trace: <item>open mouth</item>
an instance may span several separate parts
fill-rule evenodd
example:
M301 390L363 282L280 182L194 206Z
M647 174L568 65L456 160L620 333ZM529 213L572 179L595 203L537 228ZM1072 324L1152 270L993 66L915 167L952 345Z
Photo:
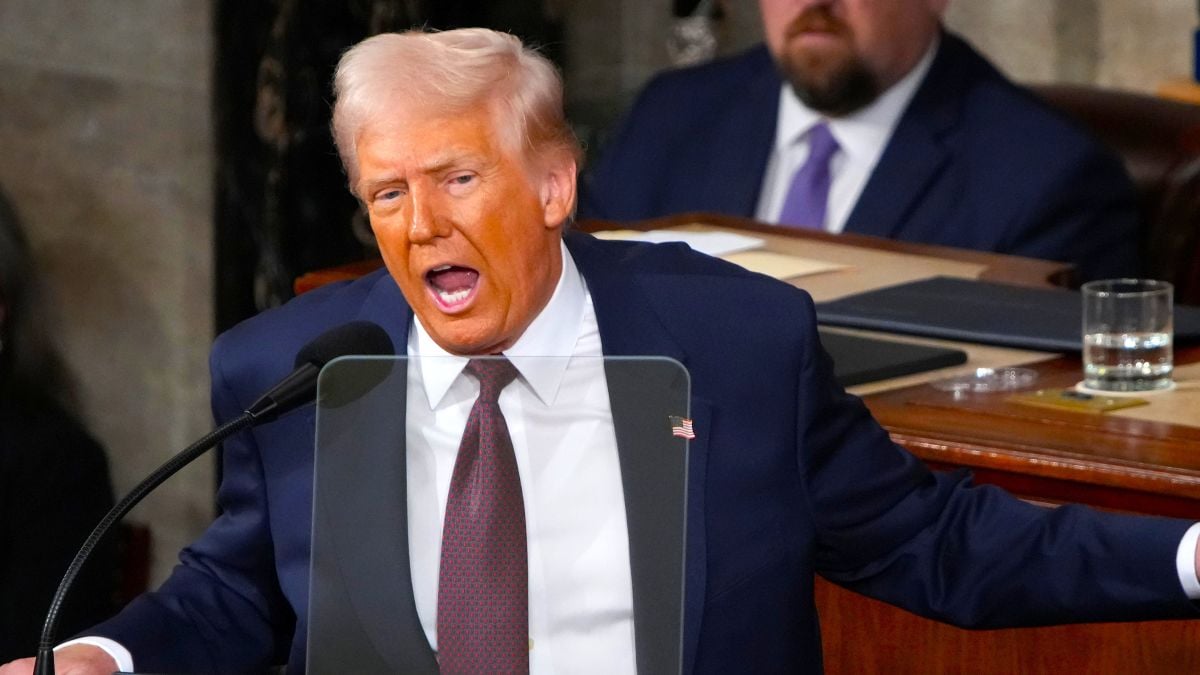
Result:
M442 310L451 313L465 309L475 294L479 277L479 271L467 267L452 265L440 265L429 270L424 277L430 293Z

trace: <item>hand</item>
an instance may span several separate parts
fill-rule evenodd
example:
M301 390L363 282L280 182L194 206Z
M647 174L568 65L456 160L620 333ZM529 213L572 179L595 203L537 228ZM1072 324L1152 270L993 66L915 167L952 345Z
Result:
M92 645L78 644L67 647L55 652L55 675L112 675L117 669L117 664L109 654L102 649ZM35 662L35 658L25 658L0 666L0 675L32 675Z

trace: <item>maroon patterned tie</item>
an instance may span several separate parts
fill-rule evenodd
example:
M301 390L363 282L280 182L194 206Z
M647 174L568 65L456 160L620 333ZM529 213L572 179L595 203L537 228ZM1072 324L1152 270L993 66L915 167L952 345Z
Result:
M500 391L518 375L514 366L503 357L496 359L472 359L464 370L479 379L480 393L469 415L452 474L444 525L439 580L437 623L438 661L443 675L475 673L529 673L528 584L525 514L518 470L506 422L497 402Z

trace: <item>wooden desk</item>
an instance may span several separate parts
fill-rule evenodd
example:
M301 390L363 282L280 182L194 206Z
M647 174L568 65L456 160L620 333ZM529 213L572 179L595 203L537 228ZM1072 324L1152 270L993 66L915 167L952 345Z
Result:
M1102 415L1074 413L1017 405L996 394L970 394L958 397L923 385L870 395L864 399L877 419L888 428L894 439L935 467L971 467L980 481L998 484L1021 496L1053 503L1078 502L1116 510L1200 519L1200 428ZM1081 378L1082 366L1077 356L1067 356L1029 366L1039 372L1038 388L1070 387ZM1200 362L1200 347L1191 347L1177 352L1176 363Z
M979 395L957 398L923 384L865 396L864 401L895 440L937 469L970 468L978 482L998 484L1027 499L1048 503L1077 502L1110 509L1200 519L1200 428L1029 408L1004 402L1002 395ZM1200 672L1200 622L1157 622L983 631L966 631L923 619L817 579L817 603L821 618L826 670L830 675L871 673L916 674L969 672L982 674L1047 673L1142 674ZM731 218L692 214L640 224L642 228L681 226L698 222L802 242L850 244L872 250L938 258L979 265L979 278L1031 285L1061 284L1070 278L1070 270L1062 264L856 236L786 231ZM1034 363L1043 387L1066 386L1078 380L1082 369L1077 355ZM817 278L801 278L795 284L822 293L836 292ZM1200 361L1200 347L1177 352L1177 363ZM604 229L612 224L589 223L583 229ZM833 277L833 285L859 281Z
M1003 395L972 395L959 399L922 385L867 396L864 400L893 438L936 469L971 468L978 483L997 484L1029 500L1050 503L1075 502L1115 510L1200 519L1200 428L1039 409L1005 402ZM926 620L820 581L817 590L828 673L1054 673L1179 673L1200 671L1200 622L1155 622L970 632ZM1039 387L1067 387L1079 379L1082 365L1074 355L1030 366L1040 373ZM1200 347L1179 352L1178 363L1200 361Z
M1076 275L1071 264L933 245L905 242L858 234L832 234L821 231L803 230L773 226L742 218L702 213L689 213L630 224L599 221L586 221L578 224L579 229L589 232L617 228L648 229L687 227L699 224L724 229L736 230L769 239L769 248L807 256L811 243L825 243L838 247L849 247L913 257L949 261L978 267L977 278L1004 283L1043 287L1071 285ZM795 280L794 284L810 291L818 301L832 298L809 288L810 282L822 283L827 274ZM857 283L852 279L839 279L839 283ZM868 270L856 270L857 275L869 274Z

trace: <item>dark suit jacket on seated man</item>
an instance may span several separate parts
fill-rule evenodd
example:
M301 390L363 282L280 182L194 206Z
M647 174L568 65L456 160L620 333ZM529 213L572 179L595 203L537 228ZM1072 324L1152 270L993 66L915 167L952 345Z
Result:
M1133 188L1118 158L1021 88L1015 86L960 38L939 28L942 0L890 0L870 3L857 0L761 0L767 44L736 57L661 75L646 87L616 135L600 149L598 163L584 175L580 216L631 221L691 211L733 214L778 223L791 177L807 155L809 129L824 120L840 146L830 163L829 207L822 223L803 223L827 229L1076 263L1083 280L1138 273L1136 205Z
M376 322L411 356L457 355L449 374L412 366L424 380L407 382L404 456L370 463L407 488L407 501L375 536L402 538L392 578L349 578L396 597L392 613L398 627L378 652L401 654L382 669L393 672L650 672L679 647L646 638L637 570L649 552L640 528L658 516L628 497L638 480L627 476L613 388L574 385L584 356L659 355L676 358L691 372L695 440L689 450L682 659L685 672L820 672L821 646L813 599L814 574L938 620L979 627L1196 616L1197 525L1183 521L1102 514L1078 506L1044 510L955 474L932 473L891 440L858 399L838 388L817 337L812 300L799 289L677 246L608 242L563 229L575 201L576 147L561 113L561 88L549 63L504 34L468 29L371 37L346 54L336 77L335 133L352 188L367 208L388 269L356 281L322 288L242 324L217 340L212 359L215 412L226 420L290 370L296 350L327 328L360 318ZM299 673L308 661L314 414L308 408L241 434L226 446L220 515L163 585L58 652L59 665L79 666L79 673L108 673L115 665L152 672L245 673L282 660ZM445 555L464 556L462 542L448 544L456 481L430 465L464 467L480 388L467 357L498 354L509 358L519 375L498 398L509 425L524 424L508 407L516 396L565 440L532 447L530 427L493 447L497 458L515 456L524 512L508 523L526 528L520 577L478 581L479 605L460 612L443 607L443 594L460 592ZM527 368L529 355L570 356L557 374ZM536 470L538 459L562 463L552 481ZM488 640L462 640L462 621L470 621ZM599 430L577 442L579 419ZM529 588L518 596L503 592L509 582ZM29 673L28 660L0 672ZM492 616L525 616L519 626ZM480 486L480 501L499 496Z

